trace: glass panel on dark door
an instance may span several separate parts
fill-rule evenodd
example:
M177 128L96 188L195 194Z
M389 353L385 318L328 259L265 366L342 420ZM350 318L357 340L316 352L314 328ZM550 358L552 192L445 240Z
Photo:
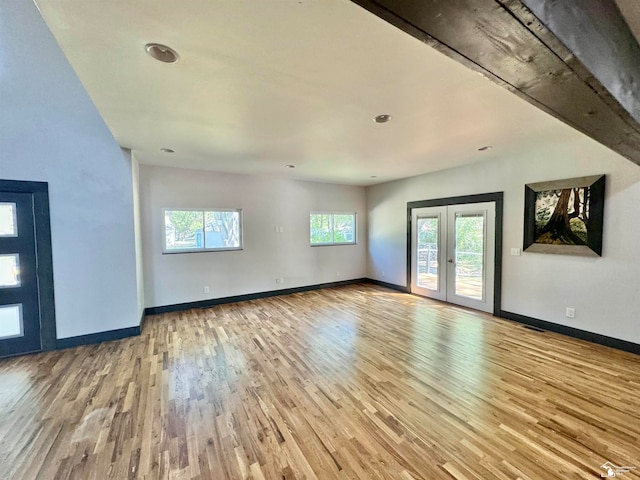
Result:
M23 336L22 309L22 304L16 305L6 305L0 306L0 339L5 339L19 337Z
M0 255L0 288L12 288L20 286L19 271L19 254L12 254L10 255Z
M14 203L0 202L0 237L13 237L17 236L16 213L16 204Z

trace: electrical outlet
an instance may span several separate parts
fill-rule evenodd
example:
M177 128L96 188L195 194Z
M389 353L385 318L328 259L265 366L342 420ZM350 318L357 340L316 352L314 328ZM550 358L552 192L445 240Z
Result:
M521 254L521 249L519 248L511 248L511 255L514 256L520 256Z
M566 310L566 317L569 318L575 318L575 309L571 307L567 307Z
M340 276L340 272L338 270L336 273L336 277L339 277Z
M204 286L203 289L203 293L207 294L210 293L210 287L208 286Z
M278 278L276 278L276 283L279 284L280 284L284 283L284 278L280 277Z

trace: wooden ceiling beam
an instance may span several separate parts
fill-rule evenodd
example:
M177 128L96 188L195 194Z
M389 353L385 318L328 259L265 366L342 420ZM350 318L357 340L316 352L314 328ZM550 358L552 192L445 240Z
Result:
M633 116L635 105L640 105L640 91L635 79L640 79L640 47L626 25L613 0L557 0L550 2L537 0L351 0L357 4L450 57L481 73L520 97L634 162L640 165L640 122ZM597 16L592 9L573 19L577 3L590 8L600 5ZM593 52L614 58L606 70L602 68L601 61ZM567 39L579 42L591 42L589 48L577 46ZM532 12L531 7L550 24L551 29ZM582 55L577 55L563 43L562 39ZM624 106L610 91L622 98ZM563 16L555 9L564 7ZM607 73L608 78L602 78L602 69ZM627 42L620 48L620 41Z

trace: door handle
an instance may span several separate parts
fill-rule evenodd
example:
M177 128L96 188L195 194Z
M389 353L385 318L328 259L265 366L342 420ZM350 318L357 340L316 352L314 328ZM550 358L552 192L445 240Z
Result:
M448 262L449 263L453 263L453 259L449 259Z

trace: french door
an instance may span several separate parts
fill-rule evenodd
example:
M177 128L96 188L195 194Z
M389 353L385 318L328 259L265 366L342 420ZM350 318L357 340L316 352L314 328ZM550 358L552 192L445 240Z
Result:
M495 202L483 202L420 208L413 208L411 218L411 292L420 295L491 313L494 307L495 243Z

